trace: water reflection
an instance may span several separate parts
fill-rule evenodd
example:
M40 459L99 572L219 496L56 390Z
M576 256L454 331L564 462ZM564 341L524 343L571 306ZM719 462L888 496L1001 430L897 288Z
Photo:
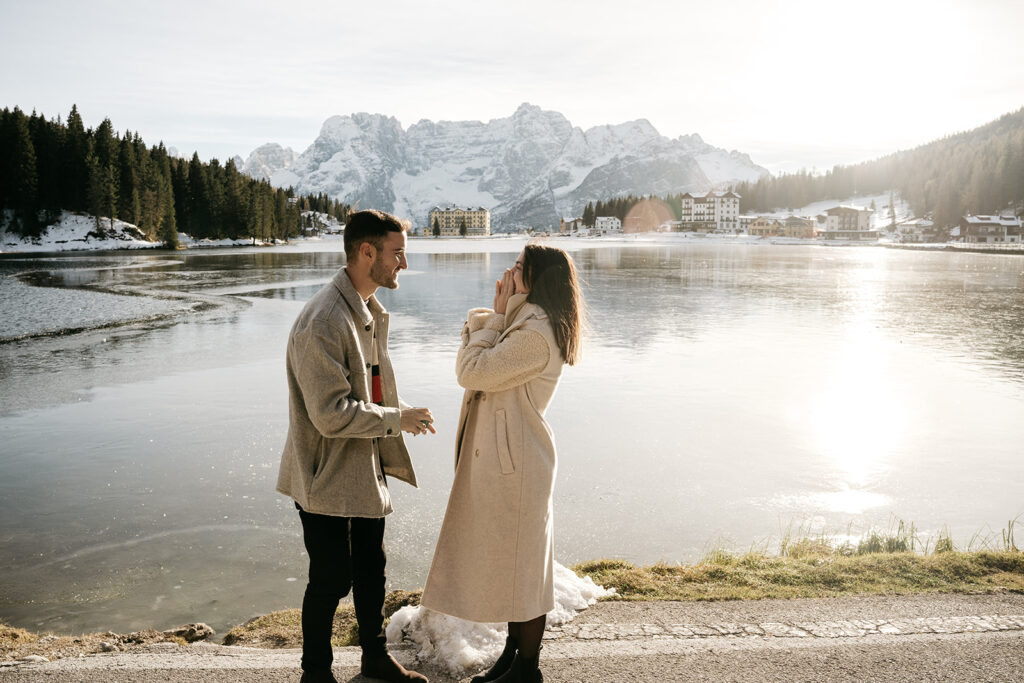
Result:
M858 249L697 245L602 247L567 241L579 265L591 318L582 365L567 369L549 414L561 459L555 503L556 554L562 562L617 556L639 562L695 560L706 544L727 534L742 548L777 533L790 520L836 529L887 523L892 514L967 538L982 526L1023 512L1024 370L1024 267L1018 258ZM0 261L5 317L26 308L46 309L52 318L117 315L129 300L144 304L157 295L218 303L213 309L179 311L164 321L0 345L0 572L0 618L64 631L153 627L154 612L173 622L208 620L219 630L267 610L298 605L304 568L294 509L272 491L287 418L283 355L288 330L303 302L332 277L345 258L341 251L242 250L232 251ZM491 304L495 279L515 261L517 248L506 244L500 253L412 253L399 290L378 292L392 316L391 353L403 397L433 409L439 437L409 439L422 487L393 486L396 514L388 521L390 578L395 588L422 585L452 478L452 436L462 392L454 381L454 357L467 308ZM38 271L34 287L13 276Z

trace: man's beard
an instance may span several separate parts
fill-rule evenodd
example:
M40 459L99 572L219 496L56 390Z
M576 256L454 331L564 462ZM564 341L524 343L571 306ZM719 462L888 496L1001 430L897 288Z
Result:
M396 270L388 269L383 262L382 256L378 254L378 256L371 268L370 275L371 279L376 285L390 289L396 289L400 286L397 281L397 274Z

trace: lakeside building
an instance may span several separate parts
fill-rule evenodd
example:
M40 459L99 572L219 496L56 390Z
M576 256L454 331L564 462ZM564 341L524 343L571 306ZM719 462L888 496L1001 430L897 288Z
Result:
M923 243L936 241L936 233L933 221L925 218L915 218L898 223L896 227L896 235L900 242L905 243Z
M783 234L787 237L808 239L817 237L816 220L792 215L783 222Z
M600 216L595 218L595 229L599 234L620 233L622 232L622 224L619 218L614 216Z
M817 238L819 230L817 221L813 218L801 217L793 214L784 219L780 219L772 216L740 216L740 223L744 232L752 236L765 237L787 237L807 239Z
M961 240L966 243L1022 243L1022 223L1021 218L1007 215L998 216L994 215L969 215L961 218L959 225Z
M750 227L755 220L757 220L758 216L752 215L741 215L737 217L740 233L749 234Z
M783 235L785 228L784 224L778 220L771 217L761 216L751 222L749 226L748 231L751 236L764 237L774 237Z
M699 232L738 233L741 228L739 214L739 204L740 196L734 192L709 192L705 195L683 194L681 198L681 210L680 223L682 231Z
M490 212L483 207L471 208L463 208L455 206L448 206L444 208L436 206L430 211L427 229L427 234L431 234L436 220L442 236L460 236L464 225L467 236L487 236L491 234Z
M850 205L840 205L826 210L826 229L819 235L825 240L858 241L877 241L879 234L878 230L870 229L870 221L873 210L862 207Z
M559 229L559 234L576 234L584 233L588 232L583 224L583 220L580 216L576 218L568 219L560 218Z

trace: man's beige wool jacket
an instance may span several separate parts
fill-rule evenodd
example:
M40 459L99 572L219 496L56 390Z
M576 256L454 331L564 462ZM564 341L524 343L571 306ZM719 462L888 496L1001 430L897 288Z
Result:
M385 474L416 486L416 476L400 430L401 404L387 347L389 316L373 295L364 303L343 267L304 307L290 332L286 359L290 420L276 490L293 498L306 512L345 517L382 517L393 511ZM382 406L372 403L371 366L374 325L376 334L384 400Z

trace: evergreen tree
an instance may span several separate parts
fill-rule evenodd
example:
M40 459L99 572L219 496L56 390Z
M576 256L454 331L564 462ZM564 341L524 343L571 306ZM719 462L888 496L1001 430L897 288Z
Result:
M33 114L29 121L29 126L37 161L37 200L36 205L43 220L42 226L49 225L59 219L65 193L64 162L62 155L62 149L65 129L58 121L50 122L40 115Z
M98 168L98 179L99 205L100 213L96 214L98 220L100 215L107 215L112 230L113 221L117 213L118 189L119 182L115 163L118 155L118 142L115 137L112 124L109 118L105 118L93 134L93 152ZM90 183L97 179L91 178Z
M35 149L30 135L27 117L16 108L14 112L12 144L10 164L11 187L14 195L7 199L15 210L15 222L19 232L25 235L37 235L39 231L37 216L37 202L38 180Z
M441 231L438 218L435 214L433 222L433 236L438 238L441 234Z
M592 202L588 202L583 211L582 220L583 225L587 227L593 227L595 222L595 210Z
M177 219L179 231L197 238L198 234L191 224L191 210L192 200L188 173L189 169L188 163L180 159L172 159L168 157L171 170L171 184L173 193L175 214ZM163 149L162 142L157 149Z
M204 212L209 222L209 230L208 234L216 239L221 239L227 236L224 223L225 205L225 179L223 170L218 160L214 158L205 167L205 185L206 207Z
M245 220L244 179L238 171L233 160L229 160L224 169L224 210L222 220L224 233L231 239L237 239L247 234Z
M209 184L206 168L199 159L198 155L195 151L188 165L188 204L189 224L193 237L200 239L213 237L210 198L208 194Z
M158 174L158 193L161 210L161 217L158 238L169 248L177 248L179 244L175 205L171 188L169 163L166 155L157 160Z
M467 227L464 219L460 223L459 235L465 237L467 234Z
M283 190L278 190L272 194L274 209L274 214L275 218L274 225L274 230L272 236L273 240L284 239L288 236L288 220L289 216L288 207L287 196Z
M125 137L120 146L118 161L118 218L131 224L138 225L141 219L141 204L139 170L135 147L130 143L130 135L126 132Z
M73 211L86 211L89 206L88 190L90 181L89 158L92 146L92 140L86 131L81 117L78 112L77 108L74 104L68 116L66 126L67 132L64 138L64 148L62 156L66 165L67 191L64 208Z

